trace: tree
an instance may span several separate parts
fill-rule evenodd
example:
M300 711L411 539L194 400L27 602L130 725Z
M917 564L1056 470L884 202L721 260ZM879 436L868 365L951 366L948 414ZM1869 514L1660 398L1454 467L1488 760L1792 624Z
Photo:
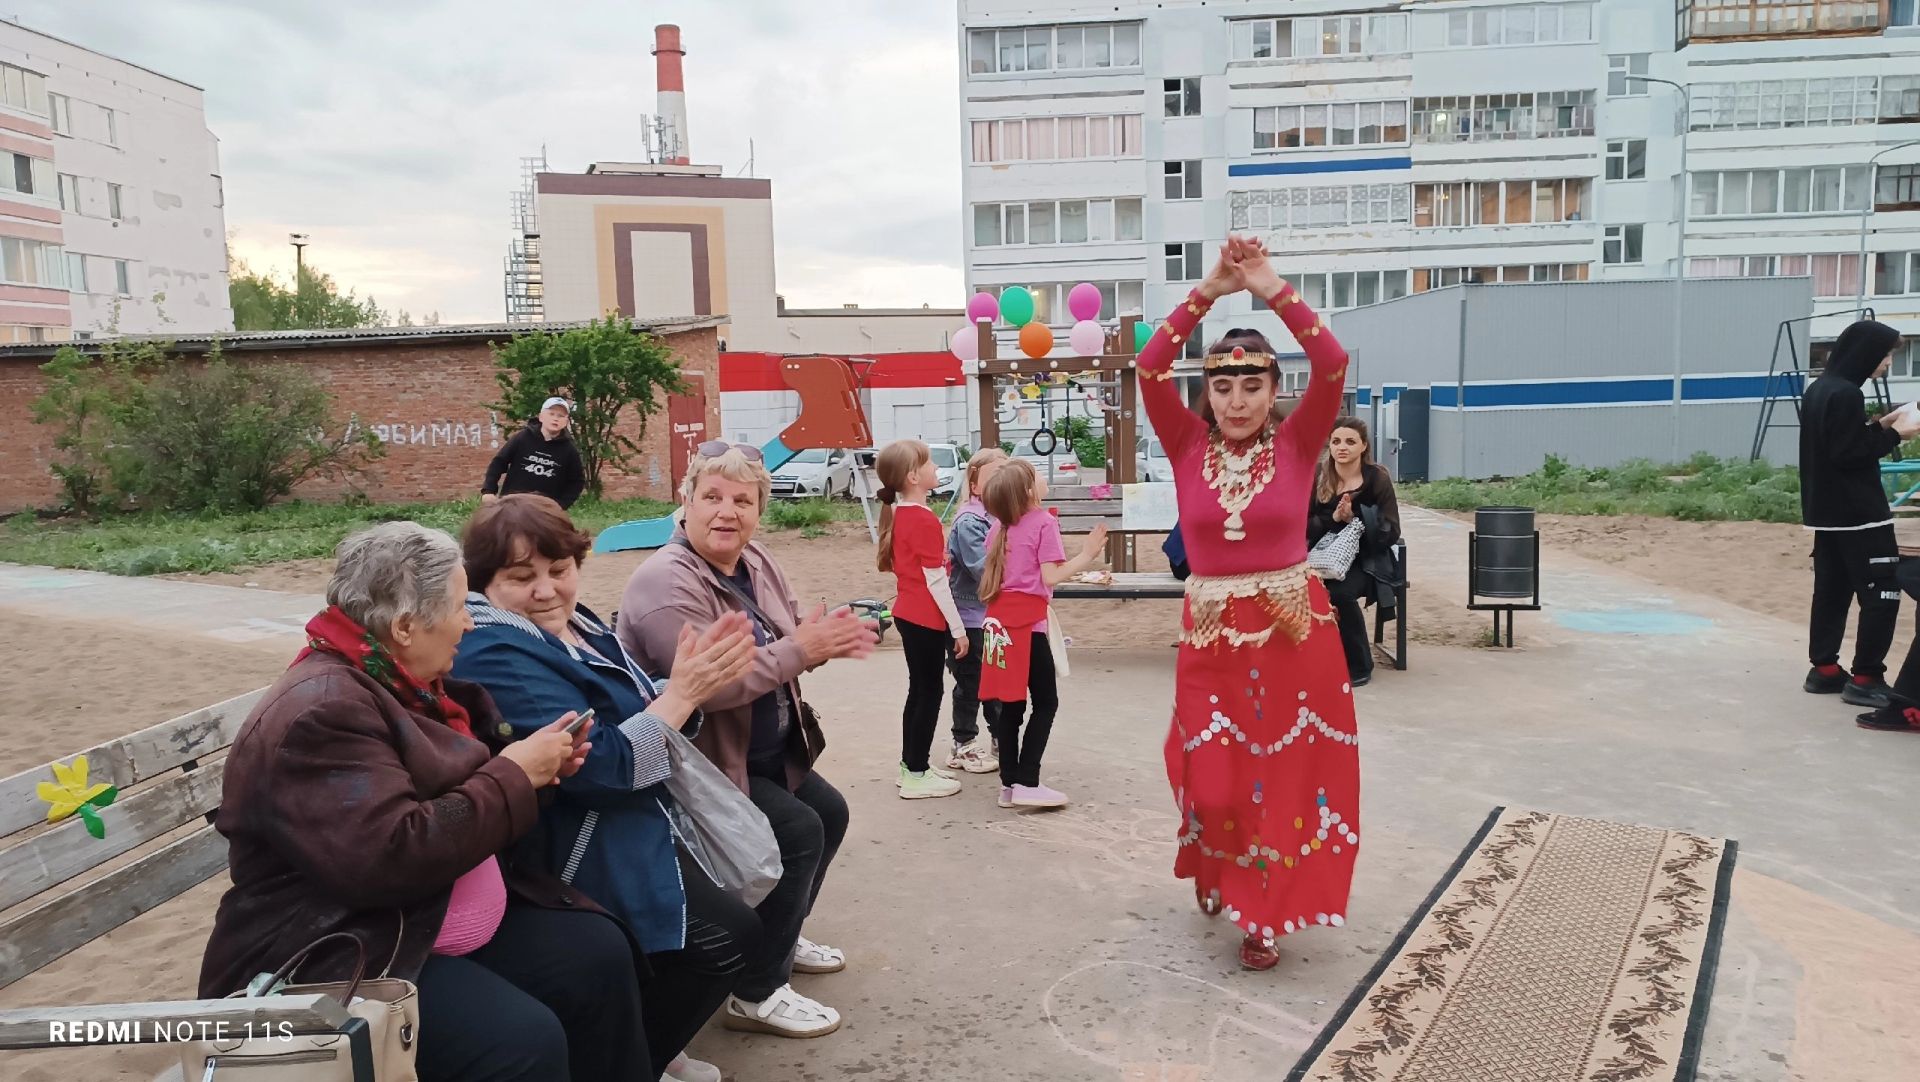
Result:
M387 325L389 315L370 298L361 301L351 289L343 297L331 276L309 265L300 268L300 289L288 288L268 274L253 272L244 261L235 259L230 264L230 301L237 331L371 327Z
M626 470L640 453L650 417L663 407L665 395L686 390L671 351L658 337L635 329L628 319L610 316L585 327L554 333L529 333L493 350L503 399L491 406L514 418L530 418L538 412L545 397L560 395L573 402L572 433L583 464L588 491L597 497L602 493L602 472L610 466ZM636 424L632 436L621 430L622 410L628 411Z

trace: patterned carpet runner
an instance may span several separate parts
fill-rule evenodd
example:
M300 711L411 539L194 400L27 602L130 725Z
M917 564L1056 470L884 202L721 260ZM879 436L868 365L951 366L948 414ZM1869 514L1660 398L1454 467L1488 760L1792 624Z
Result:
M1724 918L1736 843L1671 831L1526 810L1497 809L1364 984L1359 987L1287 1079L1300 1082L1690 1082L1694 1077Z

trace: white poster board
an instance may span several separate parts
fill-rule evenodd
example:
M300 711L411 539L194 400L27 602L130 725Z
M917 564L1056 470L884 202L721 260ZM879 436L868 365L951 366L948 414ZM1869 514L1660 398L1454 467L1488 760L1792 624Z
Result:
M1178 511L1174 482L1150 482L1121 485L1122 505L1122 529L1129 531L1169 532L1177 525Z

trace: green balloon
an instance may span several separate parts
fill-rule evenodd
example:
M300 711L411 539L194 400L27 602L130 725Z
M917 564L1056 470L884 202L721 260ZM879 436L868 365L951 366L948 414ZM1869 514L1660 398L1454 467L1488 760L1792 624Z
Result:
M1134 323L1135 350L1136 354L1143 350L1152 337L1154 328L1149 322L1142 320Z
M1000 314L1007 324L1013 327L1022 327L1033 320L1035 312L1035 306L1033 296L1027 288L1020 286L1011 286L1004 290L1000 296Z

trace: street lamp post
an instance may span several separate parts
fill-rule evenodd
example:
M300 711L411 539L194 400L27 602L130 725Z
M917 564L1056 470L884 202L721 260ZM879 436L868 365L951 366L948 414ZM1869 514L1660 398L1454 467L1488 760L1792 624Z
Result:
M1864 310L1867 293L1867 280L1868 274L1867 255L1868 216L1874 204L1877 181L1875 175L1879 159L1888 154L1902 149L1920 147L1920 140L1913 140L1882 148L1867 160L1868 186L1867 196L1860 213L1859 236L1859 283L1856 300L1856 310Z
M1672 343L1673 365L1671 411L1672 418L1671 461L1678 464L1682 457L1682 398L1683 376L1682 360L1683 342L1682 324L1688 214L1690 201L1689 180L1687 169L1688 140L1691 124L1690 85L1656 77L1627 75L1627 82L1658 83L1673 88L1681 97L1679 158L1676 197L1678 208L1678 226L1676 248L1672 326Z
M302 233L290 233L290 241L296 253L295 306L296 323L301 315L301 302L304 293L303 250L309 241L309 235Z

